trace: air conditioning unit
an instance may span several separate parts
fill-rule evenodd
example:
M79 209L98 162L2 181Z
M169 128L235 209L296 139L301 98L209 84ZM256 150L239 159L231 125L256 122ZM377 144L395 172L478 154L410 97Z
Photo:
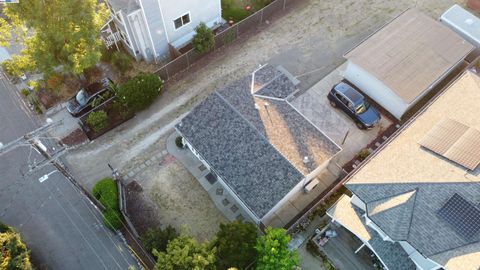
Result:
M304 191L305 193L309 193L312 190L319 184L319 179L317 178L315 178L313 179L304 186Z

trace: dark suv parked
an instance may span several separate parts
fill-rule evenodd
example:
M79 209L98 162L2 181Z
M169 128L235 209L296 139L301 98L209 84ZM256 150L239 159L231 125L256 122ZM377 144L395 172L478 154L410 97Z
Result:
M333 107L337 107L341 109L349 116L354 120L357 126L361 129L366 129L373 128L379 121L381 117L379 112L368 103L364 97L360 92L356 90L354 86L344 80L334 86L329 93L327 97L328 97L330 103Z
M102 96L108 91L111 91L110 96L112 96L115 94L114 87L114 83L108 78L104 78L87 86L87 87L80 89L75 96L71 97L68 101L66 106L69 113L76 117L77 117L87 112L93 108L92 104L95 99Z

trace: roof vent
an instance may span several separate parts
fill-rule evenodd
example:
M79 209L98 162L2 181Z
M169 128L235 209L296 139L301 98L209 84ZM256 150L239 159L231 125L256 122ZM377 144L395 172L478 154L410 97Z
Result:
M310 162L309 159L308 155L307 157L306 155L303 159L303 163L306 164Z
M254 103L254 106L256 110L259 110L259 107L257 103Z
M465 23L468 25L473 25L474 21L473 19L469 18L465 20Z

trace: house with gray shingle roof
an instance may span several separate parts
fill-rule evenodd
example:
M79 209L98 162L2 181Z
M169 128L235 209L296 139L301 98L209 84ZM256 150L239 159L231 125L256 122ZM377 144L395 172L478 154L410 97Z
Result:
M212 175L234 199L236 205L247 214L249 219L260 225L265 218L270 216L294 195L299 192L303 192L306 185L319 180L315 178L336 154L342 149L338 146L298 112L288 101L297 90L295 79L283 69L267 65L261 67L251 74L215 92L209 96L176 125L176 129L181 135L185 144L210 171Z
M480 136L464 136L461 128L468 127L468 134L477 134L480 130L480 119L478 115L480 108L480 76L470 71L466 71L415 117L389 142L354 173L344 185L353 193L352 197L343 196L327 212L334 222L339 224L354 234L369 248L375 253L387 269L425 269L476 270L480 269L480 165ZM452 158L440 151L434 151L425 147L427 140L431 140L428 146L434 149L447 148L447 153L456 152L461 158ZM461 123L446 132L441 132L446 123Z

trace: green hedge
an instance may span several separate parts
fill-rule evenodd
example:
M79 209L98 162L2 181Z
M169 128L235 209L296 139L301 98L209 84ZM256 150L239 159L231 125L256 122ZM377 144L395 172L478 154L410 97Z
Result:
M105 129L108 125L109 120L108 116L106 112L102 110L98 110L100 111L91 112L88 116L86 121L89 126L96 132L100 132Z
M109 178L104 178L96 183L93 188L93 193L94 197L100 201L106 208L118 209L118 194L117 187L113 179Z
M104 178L95 184L92 190L94 197L101 202L106 209L103 213L104 217L104 222L107 227L114 230L120 229L122 226L121 214L119 210L118 201L118 192L116 184L113 179L109 178Z

